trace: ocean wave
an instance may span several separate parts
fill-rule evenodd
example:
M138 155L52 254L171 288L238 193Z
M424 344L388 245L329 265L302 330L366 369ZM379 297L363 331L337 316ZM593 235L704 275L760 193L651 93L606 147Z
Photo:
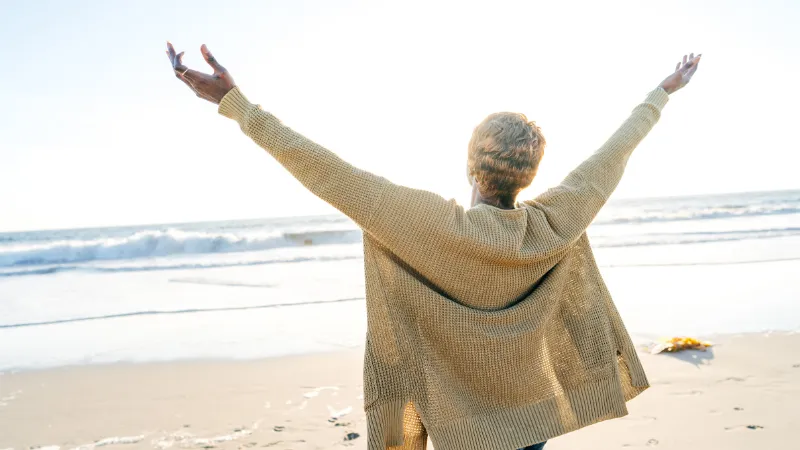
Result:
M593 224L600 225L614 225L643 223L700 220L726 219L743 217L800 214L800 205L792 203L773 204L764 203L752 205L726 205L713 207L683 208L672 210L636 210L626 214L618 212L614 216L602 215Z
M787 237L800 235L800 227L787 227L783 228L725 231L691 232L661 233L637 234L610 237L602 236L593 237L593 245L599 248L665 245L678 245L733 241Z
M240 234L235 233L186 231L175 229L138 231L126 237L82 240L66 240L54 241L36 245L16 245L0 247L0 267L5 267L81 263L97 261L145 258L163 256L237 252L267 250L275 248L314 245L355 243L361 240L361 230L345 229L299 232L263 232Z

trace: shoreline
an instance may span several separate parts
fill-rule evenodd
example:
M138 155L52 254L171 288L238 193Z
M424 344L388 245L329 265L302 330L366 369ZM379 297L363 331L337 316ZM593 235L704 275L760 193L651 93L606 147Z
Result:
M267 358L235 360L191 360L73 366L3 373L0 377L0 449L21 450L52 445L64 450L87 450L99 446L123 450L182 448L267 448L285 449L366 447L366 424L362 406L362 348ZM800 400L800 332L769 332L703 336L716 344L708 351L653 355L639 351L652 387L628 404L630 416L598 424L552 440L547 449L590 448L648 448L655 445L667 449L705 448L710 449L790 448L800 419L793 411Z

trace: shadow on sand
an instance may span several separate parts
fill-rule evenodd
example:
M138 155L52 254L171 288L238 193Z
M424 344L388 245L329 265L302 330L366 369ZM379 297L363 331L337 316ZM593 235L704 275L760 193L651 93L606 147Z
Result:
M714 357L714 352L713 348L707 348L707 351L687 350L671 353L665 352L663 354L684 362L692 364L697 367L710 364Z

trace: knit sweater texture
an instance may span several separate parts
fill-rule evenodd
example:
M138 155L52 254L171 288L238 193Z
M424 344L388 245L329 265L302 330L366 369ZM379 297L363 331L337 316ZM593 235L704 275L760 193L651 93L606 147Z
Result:
M436 450L515 450L598 422L627 415L626 403L649 386L632 342L595 263L586 230L619 182L632 151L656 123L669 96L661 87L651 91L606 143L553 188L508 210L482 204L467 209L432 192L401 186L349 164L330 151L295 132L234 88L221 100L219 113L237 121L244 133L275 158L309 190L348 216L362 229L366 287L367 331L364 364L364 408L368 420L368 450L424 449L429 436Z

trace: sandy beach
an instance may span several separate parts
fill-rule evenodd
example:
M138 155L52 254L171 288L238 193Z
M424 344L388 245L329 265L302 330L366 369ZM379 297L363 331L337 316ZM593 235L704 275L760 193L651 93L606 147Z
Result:
M365 448L366 427L361 400L361 351L347 351L246 361L219 361L100 365L5 373L0 376L0 449L50 448L89 449L102 446L111 449L217 448L222 449L260 448L291 449ZM762 333L710 337L716 344L712 351L653 355L641 354L653 388L629 403L630 416L599 424L550 441L548 449L613 449L622 448L705 449L797 449L795 431L800 424L800 334Z

